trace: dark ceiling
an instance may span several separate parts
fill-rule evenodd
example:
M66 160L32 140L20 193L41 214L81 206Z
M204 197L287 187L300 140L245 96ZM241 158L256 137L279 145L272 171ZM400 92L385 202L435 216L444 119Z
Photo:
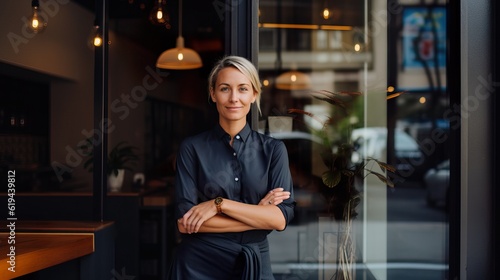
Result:
M112 31L131 40L136 42L157 53L169 48L174 48L179 31L178 18L179 10L179 0L166 0L166 7L170 17L170 22L171 28L168 29L163 26L155 26L148 21L149 14L157 0L109 0L108 14L109 18L109 26ZM212 1L186 0L182 1L183 9L183 15L182 34L186 42L186 46L202 52L204 48L213 49L213 41L222 41L224 26L224 22L219 18L213 6ZM72 0L93 12L95 11L95 1L91 0ZM204 45L203 41L210 42Z
M158 0L108 0L109 27L114 32L140 44L158 54L167 49L175 46L178 35L179 5L179 0L164 0L170 19L171 28L167 29L163 26L155 26L148 21L150 12ZM321 10L327 2L320 0L301 1L297 0L283 0L279 1L261 1L260 5L261 11L261 21L270 22L330 24L356 26L363 25L363 0L337 1L332 12L332 18L327 21L320 18ZM197 50L202 56L204 52L223 52L223 40L225 25L224 19L219 13L226 11L226 6L217 6L217 3L223 3L223 0L182 0L183 12L182 34L185 39L185 46ZM89 0L71 0L94 12L94 3L103 1ZM280 18L276 17L279 4L283 9Z

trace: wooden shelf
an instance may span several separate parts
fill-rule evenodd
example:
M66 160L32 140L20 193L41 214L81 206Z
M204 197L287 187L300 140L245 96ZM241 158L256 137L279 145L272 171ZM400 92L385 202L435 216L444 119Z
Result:
M80 221L15 221L15 229L11 232L7 226L10 221L0 221L0 279L10 279L52 267L90 254L96 252L95 243L96 233L106 229L114 224L114 222ZM8 270L11 266L10 259L11 246L15 246L15 250L12 250L15 254L15 272ZM15 243L9 244L9 238L15 231Z
M113 222L82 221L81 221L16 221L16 232L22 232L26 233L30 232L45 233L62 233L66 232L79 233L93 233L104 228L109 226L113 224ZM7 224L8 226L8 221L2 221L0 224L0 232L4 232L8 231Z
M9 245L7 241L10 233L0 233L0 252L2 252L0 262L0 279L9 279L27 274L50 267L90 254L94 252L94 233L24 233L20 232L15 235L15 244ZM15 272L9 271L9 267L11 267L9 254L11 246L15 246Z

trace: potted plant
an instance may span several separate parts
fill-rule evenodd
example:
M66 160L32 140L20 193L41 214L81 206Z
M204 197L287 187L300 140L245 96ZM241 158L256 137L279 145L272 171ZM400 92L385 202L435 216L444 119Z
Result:
M137 147L130 145L125 141L121 141L114 146L110 151L107 158L106 167L108 179L108 188L114 192L120 190L122 186L125 170L133 171L132 166L137 162L139 158L135 151ZM87 139L84 145L77 147L82 151L88 155L88 159L84 162L84 168L91 172L93 171L93 143L91 139Z
M352 222L358 214L357 207L361 199L361 195L355 184L356 178L363 178L370 175L374 176L390 187L395 187L388 175L396 172L395 168L375 158L362 159L360 164L351 164L351 158L354 148L351 138L352 125L348 111L352 106L355 100L362 93L356 92L339 92L319 91L312 94L313 98L326 102L332 105L331 115L325 119L313 113L299 109L289 109L288 113L308 117L315 121L320 123L320 130L307 126L311 133L321 139L322 144L319 149L320 156L325 166L325 170L321 176L323 187L319 189L326 201L326 211L332 222L336 222L339 226L338 233L337 270L331 279L354 279L355 247L352 236ZM373 171L376 166L380 167L380 171Z

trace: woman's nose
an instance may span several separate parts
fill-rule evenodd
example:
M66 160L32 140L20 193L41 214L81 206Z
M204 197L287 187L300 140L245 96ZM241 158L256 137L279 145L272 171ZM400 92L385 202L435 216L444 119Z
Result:
M229 96L229 100L232 102L234 102L238 100L237 96L236 91L232 90Z

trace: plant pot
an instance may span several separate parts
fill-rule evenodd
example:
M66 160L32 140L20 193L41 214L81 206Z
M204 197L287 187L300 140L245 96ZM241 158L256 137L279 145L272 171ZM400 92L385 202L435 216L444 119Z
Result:
M293 118L288 116L268 116L269 131L271 134L274 133L291 132L293 127Z
M318 217L318 240L320 241L320 245L318 249L319 279L347 280L351 280L355 279L356 249L356 245L353 236L352 220L348 221L340 221L328 215Z
M108 190L112 192L117 192L121 190L123 183L124 175L125 171L124 169L120 169L119 168L118 173L116 176L113 172L109 175L108 176Z

